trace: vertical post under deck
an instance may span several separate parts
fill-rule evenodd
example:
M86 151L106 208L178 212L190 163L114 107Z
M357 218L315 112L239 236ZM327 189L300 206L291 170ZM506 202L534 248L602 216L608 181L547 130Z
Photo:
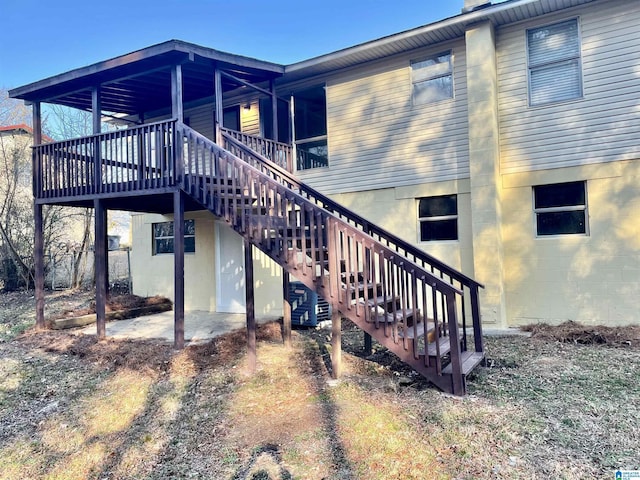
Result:
M43 221L43 205L34 202L34 209L35 225L34 232L35 236L34 241L35 273L35 291L36 313L36 329L41 330L45 328L44 315L44 244Z
M371 356L373 352L372 349L372 338L370 334L366 332L364 332L364 354L366 357Z
M250 373L254 373L256 369L257 358L256 349L256 326L255 313L254 290L254 280L252 245L245 238L244 245L245 280L246 302L247 343L248 355L248 369Z
M290 290L290 274L283 269L283 338L284 344L286 348L291 348L291 310L289 290Z
M340 377L342 368L342 357L341 352L342 348L341 337L341 322L342 318L340 312L334 308L332 315L332 326L331 349L332 347L331 358L332 370L331 374L333 379L337 379Z
M92 96L92 129L94 135L101 133L101 88L99 86L93 88L91 92ZM94 144L94 168L93 173L94 179L94 193L100 193L102 190L102 167L100 145L100 140L96 137Z
M221 72L217 66L214 73L214 84L215 106L215 139L217 144L220 145L222 144L222 140L220 128L223 127L223 106L222 83L222 79Z
M271 79L270 82L271 99L272 107L272 136L274 141L277 142L279 141L278 123L277 102L276 89L275 84L275 80ZM275 151L274 153L274 159L275 157Z
M45 328L44 317L44 244L43 209L42 205L36 203L38 192L36 186L38 182L34 181L34 249L35 271L35 285L36 319L36 328L39 330ZM42 143L42 133L41 106L40 102L36 102L32 105L33 123L33 144L38 145ZM40 179L40 163L33 152L33 174L35 179Z
M174 193L174 348L181 349L184 347L184 198L181 191L179 190Z
M107 210L102 200L94 199L95 231L94 254L95 265L96 301L96 315L97 335L98 339L103 339L106 335L106 319L107 281Z
M182 71L181 64L176 64L171 70L171 88L172 110L172 116L182 123L184 119L183 98L183 92Z

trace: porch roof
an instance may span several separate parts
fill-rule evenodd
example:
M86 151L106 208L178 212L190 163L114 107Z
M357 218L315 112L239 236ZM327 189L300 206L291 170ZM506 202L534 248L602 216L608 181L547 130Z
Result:
M183 100L185 103L214 96L214 70L217 66L250 83L260 83L284 74L284 67L277 64L223 52L178 40L172 40L48 78L10 90L9 96L31 102L37 101L60 104L86 110L91 110L91 87L102 85L101 101L103 112L122 113L131 115L163 109L171 105L171 81L170 67L176 64L182 64L183 78ZM243 87L224 77L222 89L228 91Z

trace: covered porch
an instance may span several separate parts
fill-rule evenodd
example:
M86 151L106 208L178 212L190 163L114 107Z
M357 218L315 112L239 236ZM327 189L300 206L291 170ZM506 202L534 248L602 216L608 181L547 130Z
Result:
M213 104L213 113L202 136L221 144L225 141L253 141L269 158L278 159L283 168L291 169L292 155L289 144L265 139L258 135L241 136L245 134L223 126L229 122L229 106L243 107L258 99L270 107L269 135L274 139L278 139L278 105L283 103L276 95L275 80L285 72L282 66L174 40L14 89L9 94L32 105L34 133L33 180L35 224L36 326L44 329L44 270L43 205L58 205L95 208L95 252L97 331L99 339L109 334L105 324L105 305L108 294L107 254L107 210L117 210L174 215L174 311L173 340L176 348L183 348L185 341L184 275L184 214L189 211L202 210L203 206L184 193L185 177L190 174L198 176L204 162L190 155L186 143L199 141L196 137L186 138L184 129L193 121L184 112ZM42 105L48 103L61 105L92 112L93 135L43 144ZM251 294L247 289L247 324L254 329ZM106 121L119 127L103 131ZM246 285L251 285L252 270L248 268ZM251 248L244 248L250 256Z

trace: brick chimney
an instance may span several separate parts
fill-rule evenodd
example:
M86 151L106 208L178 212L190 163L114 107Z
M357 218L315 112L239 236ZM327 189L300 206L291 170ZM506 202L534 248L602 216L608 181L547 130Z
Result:
M464 0L464 6L461 13L467 13L477 9L484 8L491 5L491 0Z

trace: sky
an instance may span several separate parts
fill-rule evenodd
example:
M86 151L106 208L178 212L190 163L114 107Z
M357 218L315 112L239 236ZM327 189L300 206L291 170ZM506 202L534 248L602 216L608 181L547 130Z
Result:
M220 50L282 64L289 64L420 26L459 14L463 6L463 0L248 0L241 1L199 0L54 0L0 0L0 86L10 89L172 39L179 39Z

